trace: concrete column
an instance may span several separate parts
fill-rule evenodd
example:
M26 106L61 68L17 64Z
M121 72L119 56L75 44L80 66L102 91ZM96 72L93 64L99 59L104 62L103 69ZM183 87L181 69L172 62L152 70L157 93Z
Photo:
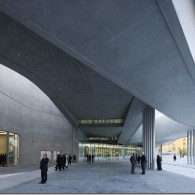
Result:
M189 137L190 135L188 130L187 132L187 162L188 166L190 163L190 159L189 161L190 155L189 142L190 141Z
M6 166L9 166L9 132L7 132L6 141Z
M122 154L120 155L122 155L122 159L125 159L125 147L123 145L121 149L122 150Z
M155 116L155 111L152 107L148 106L147 105L143 113L143 150L145 153L147 161L148 161L147 166L148 167L151 169L154 169L155 165L155 134L154 130Z
M193 129L193 165L195 165L195 129Z
M75 134L75 130L73 126L72 127L72 155L75 153L74 148Z
M190 130L190 165L192 165L192 130Z

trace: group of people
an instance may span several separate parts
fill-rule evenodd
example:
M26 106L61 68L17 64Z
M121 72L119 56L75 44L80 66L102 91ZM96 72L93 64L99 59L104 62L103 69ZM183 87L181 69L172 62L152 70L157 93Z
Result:
M86 154L87 163L93 163L94 161L95 155L94 154L90 155L92 154Z
M69 165L70 167L72 162L72 158L71 154L67 155L66 153L62 154L61 153L57 155L57 158L56 163L57 163L55 168L56 172L58 168L60 172L62 168L64 171L66 167L67 170ZM76 163L76 155L73 155L73 163Z
M145 174L145 168L147 161L144 153L143 151L141 157L139 156L137 156L137 159L133 152L132 156L130 157L131 167L131 174L135 174L135 168L138 162L138 164L141 162L142 173L140 174ZM139 159L139 163L138 161Z
M142 173L140 174L145 174L145 169L147 162L146 157L144 153L143 151L141 157L138 155L138 156L136 155L135 157L134 152L130 158L131 166L131 174L135 174L135 168L138 163L138 166L141 162ZM160 155L157 155L156 161L157 163L157 170L160 171L162 170L162 157L161 159Z
M6 153L2 153L1 155L0 153L0 166L2 167L6 166Z
M68 169L68 166L71 166L72 158L71 154L67 155L66 153L62 154L61 155L61 151L60 154L57 155L55 170L57 171L59 169L60 172L62 168L64 170L65 168ZM49 158L47 158L47 154L44 154L43 157L40 162L41 177L41 181L40 184L45 184L47 181L47 176L48 168ZM76 163L76 155L73 155L73 163Z

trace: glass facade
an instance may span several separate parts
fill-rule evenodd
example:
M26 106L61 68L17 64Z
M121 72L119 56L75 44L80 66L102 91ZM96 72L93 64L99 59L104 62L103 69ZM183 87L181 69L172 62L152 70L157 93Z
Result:
M12 133L5 131L0 131L0 166L11 166L18 165L19 163L19 135L14 133Z
M79 161L86 161L86 155L91 154L95 155L95 161L103 161L118 160L129 159L132 153L139 154L141 153L142 149L141 147L133 146L116 145L110 144L98 143L80 142L79 145Z

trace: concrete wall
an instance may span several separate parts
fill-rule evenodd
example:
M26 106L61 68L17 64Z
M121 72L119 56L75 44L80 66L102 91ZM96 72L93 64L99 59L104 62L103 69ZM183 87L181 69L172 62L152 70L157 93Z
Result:
M66 152L71 154L76 151L78 154L78 137L79 129L74 129L68 121L51 101L40 89L31 82L22 76L15 72L9 69L4 66L0 65L0 130L3 130L19 134L20 136L19 155L20 153L20 164L32 164L39 163L40 159L40 151L42 150L59 151Z

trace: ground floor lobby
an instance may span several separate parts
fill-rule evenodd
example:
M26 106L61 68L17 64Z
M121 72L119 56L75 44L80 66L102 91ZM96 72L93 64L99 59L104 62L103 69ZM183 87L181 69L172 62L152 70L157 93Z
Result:
M50 165L47 184L39 184L40 180L40 171L36 165L34 166L20 167L9 169L10 168L5 169L1 172L0 179L1 184L0 189L0 193L195 193L194 182L195 184L195 178L192 174L190 177L181 175L167 171L173 167L177 167L179 173L184 167L178 164L173 165L172 160L166 164L166 170L161 171L153 170L146 170L146 175L141 175L141 168L136 166L136 175L130 175L130 164L128 160L121 161L114 161L96 162L92 164L88 164L84 162L72 164L66 171L55 171L53 165ZM190 172L194 171L194 167L188 167Z

